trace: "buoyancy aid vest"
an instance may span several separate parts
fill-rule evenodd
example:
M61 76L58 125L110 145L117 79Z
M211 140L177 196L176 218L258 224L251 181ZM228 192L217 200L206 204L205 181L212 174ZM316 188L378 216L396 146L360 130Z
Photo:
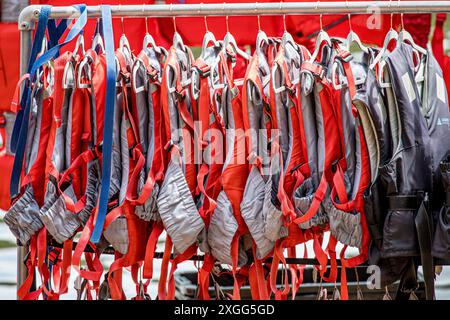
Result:
M133 280L136 282L137 290L137 299L143 298L142 292L139 292L140 283L137 278L137 273L145 257L145 250L147 241L149 234L149 222L139 218L135 213L135 205L129 201L125 200L122 206L119 201L119 206L115 208L106 216L107 220L116 210L122 210L122 217L120 214L110 223L109 228L105 230L105 238L109 241L109 237L120 238L116 239L117 243L126 250L118 250L113 242L110 241L116 249L116 259L109 269L108 280L111 296L114 299L120 299L125 297L122 291L121 276L122 268L127 267L131 267ZM120 145L123 171L128 166L130 174L134 176L136 171L140 171L143 159L142 148L140 144L140 139L139 130L136 124L136 111L138 106L133 103L131 88L132 82L131 83L132 75L131 70L133 61L127 61L122 48L116 51L116 57L120 72L118 99L120 103L118 105L122 111L122 115L120 121ZM128 180L128 173L123 176L125 188L128 189L131 183L137 184L137 180ZM133 188L138 187L134 184Z
M197 184L197 169L194 160L194 129L193 112L190 93L185 86L189 85L191 80L190 76L192 59L192 54L189 49L185 51L172 47L169 52L163 71L161 87L161 104L163 112L165 129L164 144L168 154L168 163L163 182L157 199L158 209L167 234L165 251L163 259L158 294L159 299L174 299L174 283L173 274L176 269L177 264L189 258L196 253L198 236L204 230L205 224L199 213L194 200ZM172 264L169 276L168 291L166 287L168 262L171 260ZM177 255L173 260L169 258L172 250L172 243Z
M234 282L233 299L240 299L239 289L242 282L238 277L238 267L242 267L249 261L243 245L243 236L248 233L248 228L241 215L240 208L248 172L242 106L239 88L234 82L232 61L233 57L227 58L223 55L219 58L225 75L224 80L225 85L221 97L221 113L226 130L225 159L220 179L221 189L216 201L217 205L210 222L208 232L208 243L212 254L219 262L231 265Z
M295 48L288 43L280 46L272 70L271 93L271 108L274 113L273 117L276 119L280 140L271 142L280 145L281 151L272 155L272 162L274 156L278 154L280 165L279 172L271 177L274 181L275 193L279 202L282 215L289 217L296 213L293 198L294 191L298 189L306 178L311 176L310 164L308 160L308 149L302 115L300 83L300 69L303 59L309 57L306 49L302 47ZM303 233L297 225L285 223L288 229L284 236L281 232L282 239L276 241L271 268L270 281L271 288L277 299L285 298L289 290L287 268L284 269L285 275L285 287L281 290L275 288L279 262L282 261L286 266L282 250L287 246L289 257L296 257L295 244L305 242L308 236ZM289 270L291 271L292 293L293 299L302 281L302 272L305 266L290 265ZM279 234L285 219L281 215L278 219L277 229L274 234Z
M151 280L153 276L153 260L157 242L163 230L162 222L157 209L156 202L159 191L164 175L164 170L166 163L163 140L164 126L160 101L163 57L151 48L146 48L138 55L133 66L132 76L133 96L133 114L135 123L138 124L140 143L142 150L142 157L138 160L131 176L127 197L130 204L136 205L135 212L141 219L151 222L151 232L147 241L143 274L144 278Z
M277 43L273 39L269 39L269 43L262 50L256 50L248 65L243 85L242 100L243 122L246 134L246 146L248 154L249 172L245 186L242 201L240 205L241 215L247 226L253 241L252 248L254 261L249 270L249 277L253 299L268 299L269 295L262 262L272 251L275 243L272 239L268 238L265 233L265 226L277 221L268 221L264 215L264 199L270 192L271 181L269 181L271 164L269 142L272 135L273 120L271 114L269 99L270 66L273 62Z
M430 228L429 217L427 212L428 198L432 190L432 159L431 140L429 135L427 123L421 112L421 97L415 79L414 65L412 55L412 48L404 43L400 43L386 58L386 67L383 74L383 81L389 84L385 89L385 93L390 117L391 133L394 145L393 154L389 162L380 168L379 173L383 187L386 191L386 211L383 226L383 239L380 250L382 277L382 284L389 284L403 276L399 291L405 290L405 286L413 285L409 281L405 285L405 277L415 270L413 257L429 254L423 246L423 242L430 237ZM427 283L427 298L431 284ZM427 270L430 266L424 266Z
M432 252L433 256L443 259L450 257L449 250L450 237L448 235L448 228L449 214L445 207L450 203L448 195L448 153L450 149L450 142L443 137L448 137L450 128L448 93L445 88L443 71L439 65L430 49L428 49L423 69L424 82L422 86L422 112L426 120L431 142L431 150L433 158L433 180L432 207L435 231L432 248Z
M199 299L210 299L208 293L210 273L212 271L214 258L211 254L208 244L208 230L212 215L216 207L216 201L220 191L220 179L224 162L224 157L226 146L226 137L224 120L220 114L221 110L220 100L222 95L224 72L222 62L221 47L210 46L206 48L192 66L192 82L193 112L196 123L195 134L199 135L195 142L195 147L199 164L197 179L197 187L198 191L197 206L205 224L205 228L203 234L200 238L199 248L205 252L205 259L198 275L199 288L198 295Z

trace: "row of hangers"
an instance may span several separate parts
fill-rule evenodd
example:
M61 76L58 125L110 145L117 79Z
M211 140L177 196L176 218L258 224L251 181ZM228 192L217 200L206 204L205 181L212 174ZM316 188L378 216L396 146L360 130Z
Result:
M426 54L426 50L415 43L411 34L405 29L403 21L403 14L401 14L401 31L398 33L393 27L393 14L391 14L390 24L390 29L386 35L384 42L377 55L373 60L370 68L372 69L380 63L378 70L380 79L383 72L384 65L383 60L389 52L388 47L392 41L396 41L397 47L403 42L410 44L416 57L417 61L420 61L420 56ZM222 41L218 41L212 32L208 29L207 19L204 15L205 33L202 43L201 56L203 59L207 48L211 45L217 48L221 48L224 53L227 48L232 48L234 53L246 60L250 60L250 56L238 46L236 41L229 29L228 20L228 16L226 16L226 33ZM83 57L79 67L81 72L76 73L78 76L76 80L78 87L83 88L89 86L82 81L83 76L90 80L91 72L88 66L90 57L85 54L84 35L80 34L76 42L72 55L73 59L79 52ZM330 37L323 27L322 14L319 15L320 26L320 30L316 38L315 44L315 48L310 58L310 62L314 62L325 47L332 47L332 41ZM351 52L355 44L362 53L368 53L368 49L362 42L357 33L353 31L351 20L351 14L348 14L349 31L346 41L347 50ZM146 16L145 21L146 32L143 41L142 49L153 48L157 54L167 55L167 50L162 47L157 45L154 39L148 31L148 20ZM133 61L133 54L128 40L125 34L123 18L121 18L122 28L122 34L119 41L119 50L121 50L130 66ZM264 50L271 41L264 31L261 28L260 17L258 14L258 31L256 41L256 52L261 55L264 54ZM287 30L286 26L285 15L283 15L284 32L280 41L281 45L285 47L289 45L298 50L298 46L291 35ZM91 48L98 52L104 52L105 48L99 28L99 21L97 21L97 25ZM187 53L188 50L177 30L175 17L173 17L174 32L173 39L173 46ZM74 74L73 66L66 66L64 79L68 79L68 73L70 70ZM332 83L336 89L340 89L340 84ZM65 81L63 87L69 87L69 83ZM390 84L381 83L382 87ZM317 1L316 9L318 9L319 1ZM145 3L142 8L145 9ZM392 0L389 1L391 6Z

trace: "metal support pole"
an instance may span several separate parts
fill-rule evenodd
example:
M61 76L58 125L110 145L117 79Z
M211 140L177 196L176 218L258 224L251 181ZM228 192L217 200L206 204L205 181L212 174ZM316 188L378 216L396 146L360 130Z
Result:
M28 25L23 25L24 29L20 28L21 29L20 34L20 75L26 74L27 70L28 62L31 52L31 47L34 23ZM29 249L27 245L22 246L17 246L17 288L19 288L25 280L27 276L27 270L25 267L24 260L27 254Z

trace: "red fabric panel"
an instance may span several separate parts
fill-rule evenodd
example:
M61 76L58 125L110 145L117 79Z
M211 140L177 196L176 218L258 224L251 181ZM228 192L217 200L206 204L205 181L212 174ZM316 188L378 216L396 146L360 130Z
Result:
M0 151L0 170L1 174L0 185L0 209L4 210L8 210L10 206L9 188L9 184L11 173L13 162L13 156L6 154L5 150Z
M0 111L10 111L10 105L16 84L19 78L19 67L20 45L19 30L18 32L17 24L13 23L0 23Z

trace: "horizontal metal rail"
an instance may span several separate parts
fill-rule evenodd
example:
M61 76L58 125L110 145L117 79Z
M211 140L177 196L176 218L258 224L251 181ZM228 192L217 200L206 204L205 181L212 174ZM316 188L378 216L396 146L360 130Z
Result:
M200 16L227 16L273 15L328 14L342 14L346 13L357 14L398 13L423 13L450 12L450 1L394 1L351 1L329 2L322 1L302 2L228 3L184 4L126 5L115 5L111 6L113 17L151 17ZM19 29L24 30L32 29L40 14L41 5L31 5L23 9L19 17ZM54 6L50 15L52 19L77 17L79 13L75 7L69 6ZM94 18L101 16L100 6L87 6L88 16Z

